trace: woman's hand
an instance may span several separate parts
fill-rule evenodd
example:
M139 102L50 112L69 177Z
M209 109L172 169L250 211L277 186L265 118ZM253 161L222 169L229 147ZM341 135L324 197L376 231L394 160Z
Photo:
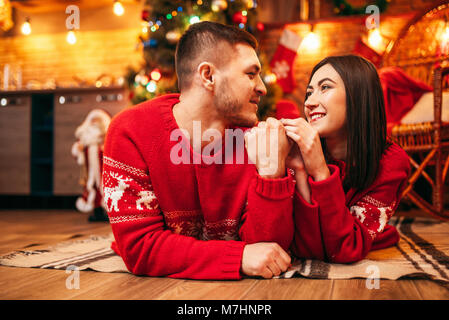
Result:
M286 131L287 136L297 143L303 160L303 161L306 172L316 181L326 180L330 175L328 167L326 163L321 144L320 138L318 133L304 118L299 118L295 119L282 119L280 120Z
M300 151L298 146L296 142L289 138L289 140L293 145L289 154L286 160L286 166L292 169L295 173L296 187L299 193L303 198L307 202L311 203L310 188L308 182L308 174L306 171L303 159Z

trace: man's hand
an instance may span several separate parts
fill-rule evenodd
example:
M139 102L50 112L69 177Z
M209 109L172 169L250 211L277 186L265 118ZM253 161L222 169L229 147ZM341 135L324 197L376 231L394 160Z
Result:
M261 243L249 244L244 247L241 269L243 274L250 276L260 276L267 279L277 276L288 269L291 263L291 257L276 243L261 242Z
M292 169L296 172L301 172L305 171L305 167L303 159L299 148L295 141L294 143L293 141L293 145L286 159L286 165L287 167Z
M245 146L247 150L250 161L254 163L260 175L266 178L279 178L284 177L286 173L285 166L285 160L288 155L293 144L288 141L284 127L281 122L274 118L269 118L265 121L259 122L258 126L245 133Z

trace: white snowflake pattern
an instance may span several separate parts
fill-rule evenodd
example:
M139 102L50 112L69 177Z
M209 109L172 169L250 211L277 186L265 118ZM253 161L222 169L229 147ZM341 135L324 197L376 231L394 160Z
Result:
M285 60L280 60L282 61L276 61L272 70L276 75L277 78L279 79L283 79L288 77L288 74L290 70L290 66L289 65Z

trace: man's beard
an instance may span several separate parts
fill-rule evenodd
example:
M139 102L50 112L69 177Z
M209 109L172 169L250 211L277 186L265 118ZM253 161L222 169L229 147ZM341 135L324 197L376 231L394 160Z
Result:
M217 93L214 97L214 105L219 115L224 118L228 125L232 126L249 127L253 127L257 122L257 117L250 117L249 114L245 116L242 112L244 105L239 101L232 96L228 94L229 90L222 90L221 88L229 88L227 79L226 81L225 79L223 85L219 88L217 88Z

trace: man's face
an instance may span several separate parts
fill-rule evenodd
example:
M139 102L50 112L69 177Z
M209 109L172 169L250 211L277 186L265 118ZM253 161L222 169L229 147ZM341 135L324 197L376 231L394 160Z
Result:
M266 95L266 88L260 77L261 66L255 50L248 45L242 44L238 44L233 47L229 47L223 54L228 54L233 55L229 62L222 66L217 75L217 82L214 93L214 105L220 115L231 125L237 126L252 127L258 122L257 113L258 104L261 96Z

